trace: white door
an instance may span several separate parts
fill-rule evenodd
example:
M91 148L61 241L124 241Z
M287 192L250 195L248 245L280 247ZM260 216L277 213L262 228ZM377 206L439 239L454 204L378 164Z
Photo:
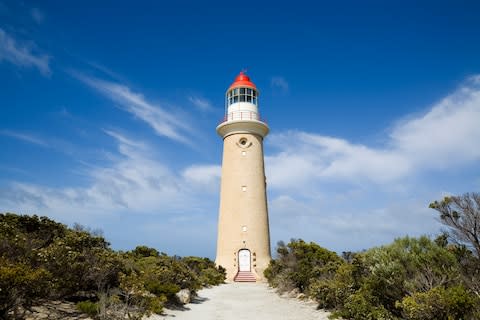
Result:
M250 271L250 251L246 249L243 249L239 251L239 271Z

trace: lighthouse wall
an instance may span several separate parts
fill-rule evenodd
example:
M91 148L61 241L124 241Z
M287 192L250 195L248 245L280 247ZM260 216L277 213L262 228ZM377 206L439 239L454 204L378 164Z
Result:
M221 185L218 232L217 254L216 263L227 269L227 281L232 281L238 270L238 251L242 249L250 249L251 257L251 269L258 281L264 279L263 272L271 260L268 215L263 150L263 136L250 133L234 133L224 137Z

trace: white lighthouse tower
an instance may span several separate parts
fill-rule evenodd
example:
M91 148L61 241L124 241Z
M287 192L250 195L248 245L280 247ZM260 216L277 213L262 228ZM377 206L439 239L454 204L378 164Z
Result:
M248 76L241 72L226 92L226 112L224 120L216 129L218 134L224 139L221 184L216 264L224 267L227 271L227 281L263 281L263 272L271 260L269 228L263 149L263 138L269 133L269 128L266 123L261 120L258 108L259 94L255 85Z

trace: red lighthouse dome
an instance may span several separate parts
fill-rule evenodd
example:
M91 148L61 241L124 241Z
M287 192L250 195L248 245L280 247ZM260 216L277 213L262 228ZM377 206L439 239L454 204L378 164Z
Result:
M231 90L232 88L243 87L248 87L254 89L256 89L256 86L250 79L243 71L241 71L229 88L228 90Z

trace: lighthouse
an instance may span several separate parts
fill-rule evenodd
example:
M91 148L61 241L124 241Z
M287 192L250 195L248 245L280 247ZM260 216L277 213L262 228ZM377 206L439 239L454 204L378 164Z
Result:
M266 192L266 180L264 167L263 140L270 130L267 124L261 119L258 108L259 104L259 93L255 85L244 72L240 72L226 93L225 117L215 130L223 139L223 152L218 229L216 264L224 267L227 272L227 281L255 282L264 280L263 272L267 267L271 259L268 212Z

